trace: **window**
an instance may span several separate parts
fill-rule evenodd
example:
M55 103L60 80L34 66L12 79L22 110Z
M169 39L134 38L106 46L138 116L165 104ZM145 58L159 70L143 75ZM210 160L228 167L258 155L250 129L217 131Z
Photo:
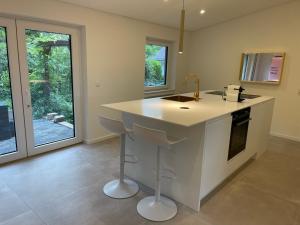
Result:
M169 48L167 44L160 44L148 42L145 46L145 76L144 85L146 89L167 87L167 83L168 65L168 48Z

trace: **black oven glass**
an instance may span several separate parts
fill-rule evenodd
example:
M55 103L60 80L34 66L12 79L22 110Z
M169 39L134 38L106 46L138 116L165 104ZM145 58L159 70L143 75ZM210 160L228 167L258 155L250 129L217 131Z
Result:
M248 130L249 122L251 120L250 116L251 108L246 108L233 113L232 114L232 123L230 141L228 157L228 160L232 159L235 156L244 150L245 150L246 147Z

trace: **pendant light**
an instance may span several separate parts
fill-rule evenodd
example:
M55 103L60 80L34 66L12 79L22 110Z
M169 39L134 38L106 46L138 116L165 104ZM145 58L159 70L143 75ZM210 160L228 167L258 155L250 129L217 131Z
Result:
M183 54L184 37L184 33L185 21L185 0L183 0L183 7L181 11L180 26L180 30L179 45L178 53L181 54Z

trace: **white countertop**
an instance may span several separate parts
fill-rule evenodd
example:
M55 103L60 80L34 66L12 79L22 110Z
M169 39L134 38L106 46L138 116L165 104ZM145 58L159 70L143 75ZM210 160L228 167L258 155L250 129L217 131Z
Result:
M201 98L199 102L194 101L186 102L179 102L161 99L162 97L130 101L110 104L101 105L104 107L115 110L128 113L159 120L183 126L188 127L214 119L244 108L248 107L267 101L274 99L273 97L263 96L253 99L247 99L240 103L236 102L231 102L222 100L221 96L209 94L205 94L206 90L205 92L201 92L200 96ZM182 95L189 96L193 96L192 92L185 94L179 94ZM185 107L189 107L189 109L179 109L184 106Z

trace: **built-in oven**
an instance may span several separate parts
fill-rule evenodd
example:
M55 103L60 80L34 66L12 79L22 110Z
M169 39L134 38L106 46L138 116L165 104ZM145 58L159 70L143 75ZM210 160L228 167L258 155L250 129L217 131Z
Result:
M244 150L245 150L246 147L248 130L249 122L251 120L250 116L251 108L249 107L232 113L232 123L230 141L228 156L228 160L232 159L234 157Z

